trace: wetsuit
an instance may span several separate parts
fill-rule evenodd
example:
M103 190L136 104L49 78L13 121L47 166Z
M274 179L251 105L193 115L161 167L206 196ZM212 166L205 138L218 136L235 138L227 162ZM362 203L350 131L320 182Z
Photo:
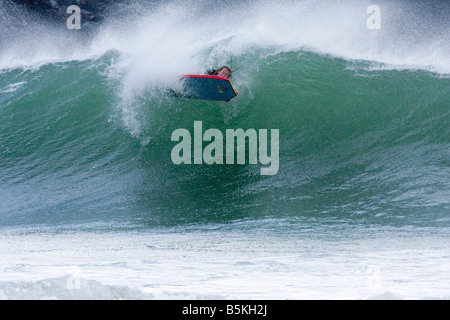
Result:
M209 69L205 71L206 75L215 75L216 70L214 69Z

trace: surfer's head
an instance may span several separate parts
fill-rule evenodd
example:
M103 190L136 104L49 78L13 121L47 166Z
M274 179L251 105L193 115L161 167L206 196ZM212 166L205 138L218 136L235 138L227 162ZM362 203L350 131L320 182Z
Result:
M232 73L231 69L227 66L222 66L215 71L215 75L221 77L229 79L231 78Z

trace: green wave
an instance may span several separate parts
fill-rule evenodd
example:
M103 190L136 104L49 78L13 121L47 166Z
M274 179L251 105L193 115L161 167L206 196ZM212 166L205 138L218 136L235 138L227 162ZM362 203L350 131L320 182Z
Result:
M385 66L362 61L350 61L303 51L264 54L248 53L232 58L237 69L232 80L239 96L228 103L199 101L166 96L167 83L156 82L125 95L122 74L110 74L119 54L111 51L98 59L47 64L35 69L4 69L0 75L0 197L3 203L0 209L1 225L115 220L150 226L226 222L242 219L319 217L329 219L349 219L357 222L394 225L407 224L430 226L448 224L450 177L450 78L421 70L390 70ZM174 165L170 157L172 148L171 133L183 127L192 132L194 121L203 121L203 129L278 129L280 133L279 172L274 176L260 176L260 165Z

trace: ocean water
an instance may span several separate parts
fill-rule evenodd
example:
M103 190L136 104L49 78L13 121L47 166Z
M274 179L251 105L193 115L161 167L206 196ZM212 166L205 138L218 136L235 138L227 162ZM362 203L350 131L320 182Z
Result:
M76 30L45 20L5 1L0 3L0 178L0 299L450 299L450 7L446 2L380 1L381 29L367 28L369 1L130 1L111 7L101 24ZM204 129L279 129L279 169L276 175L260 175L261 164L208 164L175 165L171 158L173 130L185 128L193 132L194 121L202 121ZM240 95L228 103L183 99L165 95L167 89L179 87L179 76L227 64L234 70L232 83Z

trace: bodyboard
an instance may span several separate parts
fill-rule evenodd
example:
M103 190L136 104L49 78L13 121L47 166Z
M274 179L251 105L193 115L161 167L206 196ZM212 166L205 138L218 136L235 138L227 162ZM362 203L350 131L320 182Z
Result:
M184 75L182 79L182 85L183 91L181 95L183 97L188 98L205 100L224 101L229 101L233 98L237 96L238 94L233 87L229 79L224 78L216 76L206 75Z

